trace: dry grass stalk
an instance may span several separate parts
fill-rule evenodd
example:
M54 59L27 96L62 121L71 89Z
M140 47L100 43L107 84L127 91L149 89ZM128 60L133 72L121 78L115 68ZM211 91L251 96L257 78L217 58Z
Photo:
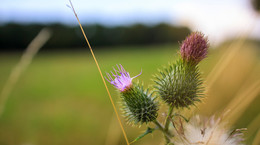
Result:
M259 145L260 143L260 129L258 129L257 135L256 135L254 140L252 144L253 145Z
M226 110L231 110L231 112L227 115L226 119L230 121L228 122L232 124L235 122L236 122L246 109L258 95L260 91L260 80L259 80L253 84L240 92L238 92L238 96L234 97L234 99L229 102L231 103L227 105Z
M223 71L228 65L239 51L239 50L243 45L245 43L246 37L241 37L239 41L231 44L230 45L227 49L223 56L222 56L218 62L214 67L210 73L208 75L206 79L207 81L206 90L207 92L216 81L223 72Z
M128 145L130 144L127 137L125 130L122 124L122 122L119 116L119 114L117 110L114 102L112 98L109 90L106 84L106 82L103 75L98 63L97 59L96 58L92 48L89 42L84 30L82 26L75 10L71 1L72 0L69 0L70 4L70 6L68 5L72 10L77 20L82 33L86 41L87 45L88 46L94 60L99 72L102 79L104 85L108 94L110 100L115 113L120 126L126 142L127 144Z
M245 31L238 34L238 41L234 42L228 47L226 52L224 54L220 59L218 63L213 67L212 71L208 74L207 79L206 77L207 83L206 92L208 92L208 91L218 78L226 67L227 67L229 63L235 56L239 50L245 43L246 40L251 32L253 31L254 27L258 25L257 20L258 16L257 14L253 14L253 18L254 17L256 18L252 20L254 21L249 22L247 26L244 26L248 29L245 29Z
M12 90L19 78L23 71L25 71L27 67L28 67L32 60L35 55L39 50L47 41L50 37L51 36L51 32L48 29L44 28L46 29L42 29L39 33L31 42L26 49L17 65L14 67L5 85L4 86L0 96L0 117L4 111L5 105Z
M107 137L105 143L105 145L114 145L118 144L121 136L121 134L119 126L117 125L116 116L113 112L113 114L111 118L110 125L109 123L109 128L107 132Z
M247 133L248 138L249 137L253 135L253 133L257 132L260 128L260 123L259 125L260 119L260 113L258 116L253 119L253 121L250 121L252 122L248 125L247 129L248 127L248 131L249 130L251 131Z

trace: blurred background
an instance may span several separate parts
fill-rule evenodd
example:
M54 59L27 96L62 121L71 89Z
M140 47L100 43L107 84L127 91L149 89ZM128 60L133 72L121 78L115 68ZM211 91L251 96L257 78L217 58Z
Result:
M216 1L200 0L123 0L112 0L108 1L102 0L89 1L83 0L72 0L74 6L82 23L103 72L108 72L117 64L122 64L134 77L142 68L143 73L138 79L144 82L146 88L153 85L151 78L161 68L176 59L178 55L179 44L191 31L201 31L208 37L211 45L209 57L201 63L200 67L202 71L206 89L206 97L196 107L182 111L188 117L198 113L207 116L218 114L230 110L225 120L230 128L249 128L245 134L246 144L260 145L260 117L259 113L260 107L260 0L220 0ZM113 109L98 71L84 39L72 10L66 6L70 2L66 0L51 0L1 0L0 13L0 145L70 145L74 144L81 145L121 145L126 144L114 114ZM154 135L149 135L140 141L135 143L140 145L163 144L163 139L160 134L156 131ZM145 129L146 125L140 128L129 126L123 121L129 140L133 140ZM113 86L109 85L113 99L118 102L118 94ZM42 28L46 28L52 33L43 33ZM34 55L40 47L38 54ZM161 109L162 113L167 110Z

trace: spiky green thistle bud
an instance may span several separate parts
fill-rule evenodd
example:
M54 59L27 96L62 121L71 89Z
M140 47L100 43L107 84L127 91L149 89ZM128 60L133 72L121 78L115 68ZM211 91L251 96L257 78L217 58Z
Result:
M200 72L197 65L200 61L206 57L208 49L208 44L207 40L201 32L195 32L188 36L183 42L181 46L181 53L180 57L175 63L171 65L167 68L160 72L160 75L157 75L155 81L156 85L155 87L161 98L171 106L178 108L188 107L195 104L195 102L198 102L203 95L202 81L200 76Z
M132 88L124 92L121 92L122 106L123 107L122 109L124 114L126 118L129 123L136 124L141 123L139 124L148 123L153 121L157 118L158 114L158 104L157 102L148 91L148 90L145 91L142 86L138 85L139 84L134 84Z
M116 78L112 78L110 74L107 73L108 81L113 85L120 91L122 108L124 115L129 123L134 124L136 124L141 123L139 124L147 123L153 121L157 118L158 114L158 103L147 90L145 91L141 85L135 84L132 83L132 79L136 77L131 78L129 73L125 71L125 69L121 66L123 65L118 65L118 70L114 69L114 74L112 71L111 74Z
M195 102L201 100L199 99L202 95L203 89L201 85L202 85L202 81L200 78L200 74L197 66L184 63L182 60L178 60L175 64L171 65L167 68L160 72L161 75L157 76L157 80L155 80L155 81L157 85L155 86L158 92L162 99L170 105L174 106L176 108L189 107L190 105L194 105Z

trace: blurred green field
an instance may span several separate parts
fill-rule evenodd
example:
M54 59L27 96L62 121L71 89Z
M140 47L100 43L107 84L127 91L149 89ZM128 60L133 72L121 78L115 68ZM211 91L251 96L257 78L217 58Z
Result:
M5 111L0 119L0 145L94 145L125 144L124 139L115 121L113 121L113 109L97 69L88 49L84 51L48 52L41 52L33 59L32 63L22 75L10 95L6 105ZM224 110L226 105L237 96L237 92L243 90L243 86L249 86L260 79L259 53L257 53L252 49L241 49L229 63L223 72L211 86L203 103L194 108L195 112L199 112L205 115L220 113ZM145 86L153 85L151 79L158 69L175 59L178 45L159 45L161 46L131 47L123 47L114 49L110 48L94 51L103 73L108 72L117 64L122 64L133 76L140 73L141 69L143 73L138 79L144 82ZM250 104L233 124L233 127L248 127L254 120L258 123L253 124L254 131L248 130L247 142L251 144L259 130L259 112L260 99L258 91L257 95ZM12 69L19 61L21 53L0 53L0 88L3 87ZM205 79L226 51L228 51L224 48L211 50L209 57L200 65ZM156 135L150 135L135 144L160 144L161 140L156 137L160 133L155 133ZM144 128L134 128L124 124L129 140L133 140ZM118 100L117 91L110 85L108 85L114 100Z

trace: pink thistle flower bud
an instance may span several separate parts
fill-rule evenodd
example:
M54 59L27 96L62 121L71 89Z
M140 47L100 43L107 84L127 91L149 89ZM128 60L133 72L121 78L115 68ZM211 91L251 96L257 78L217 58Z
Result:
M208 43L208 39L204 37L204 34L200 32L193 32L182 42L180 51L182 59L187 62L189 62L197 64L202 60L207 57L209 45Z
M107 74L107 76L106 80L117 88L119 91L124 92L131 88L132 86L132 80L137 77L141 75L142 72L136 76L131 78L129 72L126 72L122 65L120 64L121 65L117 65L118 69L117 71L114 67L113 70L114 68L114 74L111 70L111 73L114 78L114 80L109 73L105 73Z

